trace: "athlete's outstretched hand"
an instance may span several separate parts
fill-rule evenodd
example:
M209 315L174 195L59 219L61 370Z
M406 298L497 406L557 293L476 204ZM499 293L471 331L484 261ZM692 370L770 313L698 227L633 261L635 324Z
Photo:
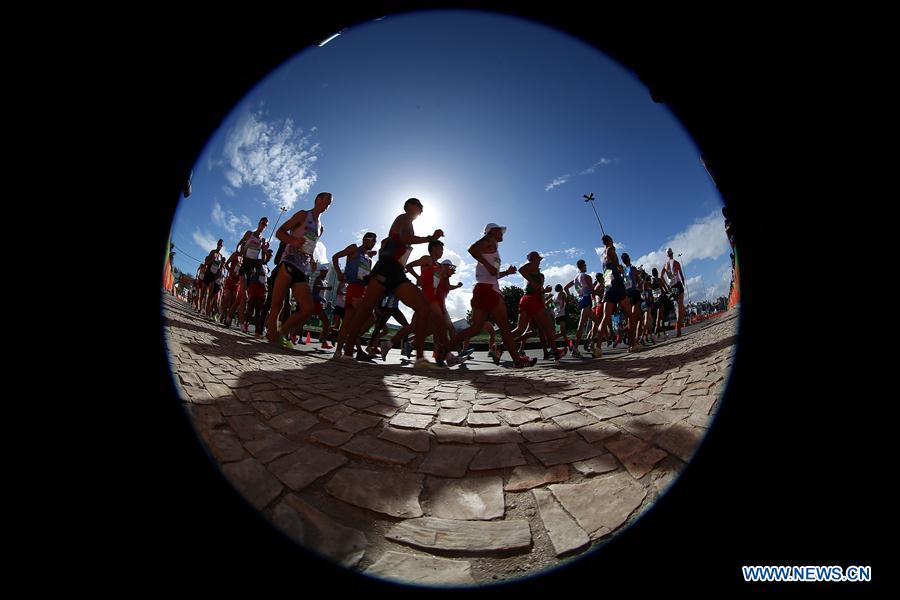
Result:
M513 265L511 265L507 270L507 275L509 275L513 274L517 272L517 267Z
M432 237L436 239L440 238L444 236L444 232L440 229L436 229Z
M378 252L379 251L371 250L366 253L369 258L371 258L378 254Z

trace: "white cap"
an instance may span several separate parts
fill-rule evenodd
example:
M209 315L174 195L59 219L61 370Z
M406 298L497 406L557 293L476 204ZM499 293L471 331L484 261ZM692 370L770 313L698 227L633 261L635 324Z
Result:
M450 259L446 259L442 261L441 262L440 264L448 266L455 268L456 267Z
M329 269L328 265L326 264L322 264L319 269L321 271L328 271Z
M484 228L483 232L486 234L492 229L496 228L500 228L503 232L505 234L507 228L499 225L495 223L488 223Z

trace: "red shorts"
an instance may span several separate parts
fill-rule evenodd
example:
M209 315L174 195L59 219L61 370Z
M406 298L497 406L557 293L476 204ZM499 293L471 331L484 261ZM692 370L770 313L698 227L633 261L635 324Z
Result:
M503 301L502 295L495 290L491 284L476 284L473 291L473 297L471 301L472 308L489 312L495 308L499 302Z
M357 298L363 298L366 288L365 284L351 283L347 286L345 298L345 307L352 307L352 301Z
M429 304L443 301L434 288L421 288L424 296Z
M521 297L519 304L519 308L520 312L525 312L530 318L540 313L545 308L542 296L541 294L526 294Z
M598 318L602 318L604 313L603 312L603 305L602 304L596 306L592 309L594 313Z
M231 275L226 278L224 285L224 290L237 291L238 288L239 276L237 275Z
M266 287L258 282L252 282L248 288L248 298L252 300L259 298L265 298L266 292Z

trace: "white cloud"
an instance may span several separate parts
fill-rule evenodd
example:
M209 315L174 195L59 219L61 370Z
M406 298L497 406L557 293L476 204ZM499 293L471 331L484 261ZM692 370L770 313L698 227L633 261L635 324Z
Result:
M352 236L351 241L347 244L351 243L358 244L362 241L363 236L371 230L368 229L361 229L350 235ZM376 242L376 248L379 246Z
M445 302L448 313L452 321L465 318L467 311L471 309L471 301L473 294L471 286L465 286L457 290L451 290Z
M237 234L239 225L245 228L251 228L253 224L245 214L239 217L229 210L223 210L221 206L218 202L214 202L213 208L211 216L213 222L232 234Z
M567 265L552 267L542 270L545 276L545 284L553 287L557 284L561 284L564 286L575 278L575 277L579 272L576 266L571 264Z
M593 173L600 167L620 162L618 158L613 159L605 158L601 158L600 160L592 165L587 169L580 172L580 175L588 175ZM549 191L566 183L573 177L570 173L556 178L545 187L545 191Z
M192 238L195 244L202 250L204 259L216 246L219 238L216 237L207 231L201 233L198 227L192 234Z
M313 253L314 260L320 265L323 264L329 264L329 268L333 268L330 264L330 255L328 253L327 248L323 242L320 239L317 244Z
M235 196L235 192L234 191L231 187L227 186L222 186L222 189L225 194L230 197L234 197Z
M671 247L675 256L683 266L688 266L693 260L714 259L728 253L730 247L724 231L723 221L720 210L711 213L707 216L698 220L683 231L677 234L661 245L659 250L645 254L632 262L638 265L643 264L648 271L653 267L660 269L667 259L666 249Z
M714 285L710 286L705 285L702 276L697 276L687 279L685 299L686 302L713 301L722 296L727 296L730 283L730 271L727 279L717 281Z
M467 261L458 253L445 247L442 260L447 259L451 260L457 268L455 278L465 283L474 279L475 268L476 264L474 258Z
M613 163L613 159L602 158L587 169L581 172L582 175L590 174L595 172L597 168L602 166L606 166ZM618 158L614 160L618 163Z
M584 254L582 249L572 247L567 249L562 250L544 251L540 251L541 255L546 258L560 255L564 255L570 258L575 258Z
M549 184L545 187L545 191L549 191L554 188L560 186L564 184L569 180L571 176L570 174L567 174L556 178Z
M280 123L263 121L262 112L246 114L230 133L225 144L223 160L226 164L225 176L232 188L240 188L245 185L261 187L266 196L266 201L274 207L286 206L290 211L299 198L308 192L317 179L317 174L314 168L320 145L311 143L310 137L315 128L305 135L301 129L295 131L293 121L289 118Z

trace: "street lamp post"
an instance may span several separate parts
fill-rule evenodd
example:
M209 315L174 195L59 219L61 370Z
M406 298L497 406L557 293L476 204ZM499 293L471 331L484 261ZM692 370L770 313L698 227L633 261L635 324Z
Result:
M277 231L278 222L279 222L284 213L288 210L286 206L281 206L280 209L280 213L276 221L274 226L273 231ZM272 234L273 236L274 238L274 234ZM268 245L271 246L271 244Z
M604 236L606 235L598 214L594 205L594 200L595 200L593 192L591 192L590 195L583 195L585 202L590 203L592 208L594 211L602 232Z

